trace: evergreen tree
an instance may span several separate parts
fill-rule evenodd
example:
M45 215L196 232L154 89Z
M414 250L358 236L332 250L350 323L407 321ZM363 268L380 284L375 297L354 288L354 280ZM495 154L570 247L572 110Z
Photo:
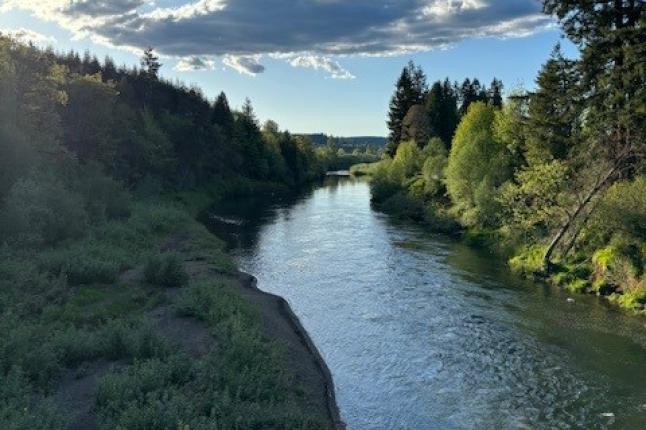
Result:
M211 118L212 123L219 126L226 137L230 138L232 136L234 125L234 117L232 113L225 93L221 92L218 96L213 106Z
M119 78L119 74L116 68L114 61L111 57L107 56L106 55L102 69L102 76L105 81L111 80L116 82Z
M643 162L646 140L646 111L643 104L646 99L646 77L644 61L646 38L643 26L646 21L646 6L643 1L627 0L600 1L596 0L544 0L544 10L558 18L566 34L581 50L582 81L589 121L595 130L596 137L591 143L597 158L601 157L613 164L630 163L633 167L623 166L624 170L634 170L635 165Z
M537 89L530 99L529 110L529 123L532 133L528 143L527 154L528 158L542 161L552 159L563 159L567 156L569 147L573 145L573 135L576 131L580 110L578 106L576 92L579 82L578 69L575 61L565 59L558 44L553 51L551 57L542 68L536 81Z
M425 99L425 105L429 116L431 129L433 136L439 137L447 147L450 146L451 141L459 120L457 109L457 97L453 88L448 78L443 82L437 81L432 86Z
M475 93L475 101L479 101L482 102L487 103L489 99L487 90L486 86L481 84L479 80L476 77L472 82L473 90L474 95Z
M494 107L501 108L503 104L503 99L502 95L503 89L503 83L499 80L494 77L491 84L489 91L489 101Z
M403 120L406 115L412 106L422 103L424 94L426 90L426 78L421 68L416 66L410 61L407 66L403 69L399 78L396 84L396 89L390 103L390 107L387 124L390 131L388 144L386 150L392 157L396 152L401 137Z
M159 61L159 58L154 54L154 50L152 47L148 47L144 52L140 63L143 70L145 74L149 77L153 79L157 79L159 71L162 65Z
M474 85L468 77L463 82L460 87L460 105L459 112L460 116L464 116L468 110L470 104L477 100L478 95L475 89Z
M549 244L543 258L543 266L549 270L552 266L552 255L568 235L570 244L565 246L564 254L569 251L581 232L595 207L593 203L599 194L610 185L625 176L631 176L643 169L646 150L646 111L643 106L646 99L646 74L644 70L644 47L646 43L643 26L645 19L646 7L643 1L627 0L597 1L581 0L544 0L544 9L558 18L566 34L581 49L581 58L579 66L583 72L581 81L586 130L586 151L578 151L579 164L586 164L586 172L590 178L582 183L573 204L567 210Z

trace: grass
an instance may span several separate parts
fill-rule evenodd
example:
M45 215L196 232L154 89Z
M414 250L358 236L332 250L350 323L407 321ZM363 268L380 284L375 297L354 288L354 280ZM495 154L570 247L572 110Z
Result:
M149 429L188 428L247 429L259 428L306 429L326 429L324 422L306 413L301 392L295 389L292 375L283 365L284 353L281 348L262 337L256 313L246 302L222 285L203 283L185 290L174 308L179 315L195 317L204 322L218 341L217 347L199 360L190 360L180 352L138 361L131 367L105 375L100 384L97 399L97 407L102 428L144 428Z
M188 283L189 277L184 269L182 260L177 254L171 253L165 253L152 256L148 260L145 265L144 272L144 277L145 281L153 285L170 288L175 287L180 287L184 286Z
M286 366L284 352L261 335L257 315L241 298L221 286L205 285L192 286L183 265L185 259L205 261L218 271L229 272L236 270L232 260L223 250L223 243L212 235L178 203L140 202L132 203L130 217L103 221L91 226L83 237L61 241L44 249L14 246L0 246L0 404L0 429L66 429L69 417L64 405L54 401L61 377L71 371L80 376L96 362L120 363L100 381L95 409L101 428L193 429L208 428L229 429L245 428L318 429L326 426L307 412L307 405ZM150 315L150 310L173 301L161 287L185 287L176 311L202 320L209 328L219 348L198 360L188 358L157 331ZM171 245L173 252L161 252ZM123 276L130 269L134 276Z

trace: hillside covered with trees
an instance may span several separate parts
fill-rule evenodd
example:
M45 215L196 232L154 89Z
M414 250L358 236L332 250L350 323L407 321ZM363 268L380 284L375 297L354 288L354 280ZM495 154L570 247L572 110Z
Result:
M0 427L4 429L124 428L159 429L178 428L331 428L324 409L312 403L321 387L309 388L296 381L285 349L267 336L257 310L236 291L243 281L219 240L194 219L199 209L226 196L291 189L323 176L324 167L309 140L281 131L272 120L261 127L248 100L240 111L232 110L223 92L212 103L198 90L159 78L160 62L151 49L146 51L139 68L117 68L109 57L102 63L93 57L44 51L0 35L0 333Z
M372 174L373 199L381 208L420 220L443 232L464 232L468 241L509 255L511 268L530 276L544 277L571 290L603 295L627 308L641 310L646 306L646 222L646 180L644 176L646 141L646 85L644 24L645 10L640 2L587 2L546 0L544 10L558 19L566 36L580 49L579 59L566 58L558 45L539 72L534 91L512 90L503 103L502 83L495 79L487 89L476 79L453 84L448 80L427 85L425 73L411 62L402 72L390 105L388 157L375 165L355 166L354 172Z

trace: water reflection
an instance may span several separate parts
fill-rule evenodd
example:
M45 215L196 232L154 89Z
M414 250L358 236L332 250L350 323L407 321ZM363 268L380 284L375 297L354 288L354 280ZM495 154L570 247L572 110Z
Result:
M321 187L290 198L269 196L251 201L238 201L212 208L217 215L244 220L241 226L217 222L210 226L219 234L225 234L242 268L259 277L259 287L287 298L329 364L335 380L339 404L349 429L382 429L597 428L642 429L646 416L646 332L643 319L630 318L598 302L596 298L577 296L575 303L567 303L565 292L515 279L500 260L409 224L394 221L370 208L368 186L361 180L329 176Z

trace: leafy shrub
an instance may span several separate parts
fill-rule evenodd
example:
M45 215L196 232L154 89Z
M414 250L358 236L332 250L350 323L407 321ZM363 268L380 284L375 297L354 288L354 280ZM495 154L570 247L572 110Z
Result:
M567 284L565 287L568 291L575 293L580 293L585 292L590 286L590 282L588 281L589 280L576 278Z
M598 246L604 246L609 238L620 231L624 239L637 242L646 240L646 229L644 221L646 217L646 198L644 198L644 190L646 190L646 176L639 176L632 181L621 181L616 183L606 191L590 223L590 228L588 229L589 241Z
M182 260L176 254L168 253L154 256L149 259L145 265L144 274L146 282L155 285L165 287L179 287L188 284L188 274L184 271Z
M646 308L646 282L641 281L638 285L628 289L621 294L613 294L610 298L623 307L629 309L634 310L638 310Z
M0 237L17 241L21 243L37 245L41 244L50 245L68 239L78 238L86 232L87 218L81 197L67 190L60 181L53 178L40 178L30 177L25 179L18 180L12 187L6 200L3 210L0 214Z
M426 157L421 170L425 183L425 192L430 196L437 196L441 194L445 191L445 170L447 166L448 158L448 152L442 140L438 138L434 138L429 141L428 145L424 148L423 153Z
M32 393L32 386L23 371L18 367L13 367L6 372L0 372L0 416L0 426L5 430L20 430L24 429L37 430L62 430L68 427L68 417L56 409L52 402L43 399L34 405Z
M83 285L95 283L110 284L116 282L121 267L127 259L124 253L98 241L89 240L77 243L66 248L52 249L41 254L37 260L40 269L55 276L62 275L66 276L70 285Z
M515 272L530 275L538 273L543 270L543 256L544 258L546 248L541 245L535 245L523 247L517 255L510 259L509 264L511 268Z
M78 187L85 203L85 209L91 222L96 224L109 220L127 218L131 212L130 206L131 202L130 196L117 182L101 173L100 167L95 164L90 164L82 169L79 175Z
M99 337L101 341L101 350L103 355L110 359L115 360L126 358L135 358L139 359L156 358L162 358L168 356L169 352L169 347L166 341L157 335L151 323L146 320L132 319L127 321L121 320L113 320L103 327Z
M402 189L401 183L393 179L390 173L392 162L392 160L388 159L382 161L374 168L371 186L372 200L376 202L382 202L389 198Z
M425 222L430 225L433 230L446 233L455 233L461 230L459 223L448 213L444 204L432 201L424 207L424 213L423 217Z
M54 347L51 341L52 337L52 328L41 325L22 323L15 318L8 317L0 321L0 362L0 373L7 372L13 367L20 367L25 376L35 385L41 388L49 388L53 380L59 375L61 370L60 355L60 350Z

